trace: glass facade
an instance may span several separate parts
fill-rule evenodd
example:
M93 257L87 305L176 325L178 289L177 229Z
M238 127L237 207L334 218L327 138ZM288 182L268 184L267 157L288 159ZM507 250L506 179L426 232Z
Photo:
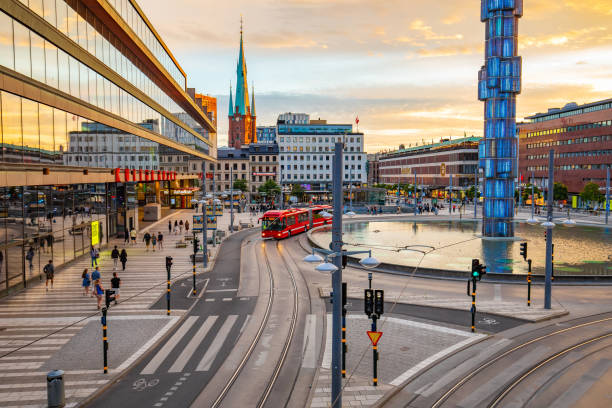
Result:
M18 288L29 280L42 274L42 268L51 259L57 267L89 252L91 240L91 222L99 221L101 243L107 242L109 237L124 229L126 210L134 208L135 192L124 184L102 183L100 184L82 184L62 186L24 186L0 187L0 295L11 288Z
M486 24L485 35L485 65L480 69L478 87L479 99L485 102L485 112L484 137L479 146L479 165L484 171L484 188L483 235L491 237L514 237L513 219L514 209L514 180L516 176L517 141L516 120L516 96L521 90L521 59L517 54L518 19L523 15L523 0L481 0L481 21Z
M72 56L5 14L0 12L0 48L0 64L114 114L136 123L154 119L160 123L160 135L188 144L207 154L209 149L206 143L195 136ZM43 3L43 10L49 10L47 14L54 17L46 20L62 33L154 100L194 132L205 139L209 139L209 132L201 125L150 79L151 74L139 63L135 55L104 27L100 21L85 7L78 7L79 13L62 0L51 0ZM40 7L34 7L34 2L30 2L30 9L36 12L40 12Z

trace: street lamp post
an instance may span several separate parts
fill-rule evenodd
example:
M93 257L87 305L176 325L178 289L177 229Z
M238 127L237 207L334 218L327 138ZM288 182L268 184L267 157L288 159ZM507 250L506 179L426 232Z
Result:
M416 217L417 213L417 178L416 171L415 169L414 180L414 214Z
M207 245L207 213L207 205L205 200L200 200L200 204L202 208L203 224L203 266L205 270L207 267L208 256ZM213 215L214 213L214 200L213 202ZM213 240L214 242L214 235Z
M282 166L279 165L280 181L280 209L283 210L284 208L284 201L283 182L283 177Z
M449 216L452 212L452 174L450 174L449 177Z
M605 207L605 223L607 226L609 217L610 209L610 165L608 165L606 169L606 191L605 198L606 202Z
M479 176L478 168L478 164L476 167L475 174L474 193L473 199L474 201L474 218L477 218L477 206L478 186L478 174Z
M552 271L552 229L554 226L553 220L554 172L554 151L552 148L549 152L548 185L547 208L547 221L541 225L547 228L546 241L546 261L545 284L545 309L551 309Z
M234 222L233 213L233 182L234 184L233 177L233 164L231 164L230 167L230 232L233 233L233 220Z

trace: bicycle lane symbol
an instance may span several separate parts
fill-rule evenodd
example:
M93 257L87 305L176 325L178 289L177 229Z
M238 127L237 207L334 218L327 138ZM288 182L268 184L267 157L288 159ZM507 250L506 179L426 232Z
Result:
M140 391L138 392L143 391L147 388L152 388L159 384L159 379L151 379L151 380L147 382L148 381L144 378L140 378L134 382L132 386L133 390Z

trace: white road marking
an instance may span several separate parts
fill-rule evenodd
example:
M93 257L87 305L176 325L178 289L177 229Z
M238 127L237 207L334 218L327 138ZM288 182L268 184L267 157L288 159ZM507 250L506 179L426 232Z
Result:
M327 313L326 341L325 348L322 363L322 368L330 369L331 365L332 331L332 315Z
M501 284L495 284L494 287L494 299L492 299L496 302L501 302L502 300L502 291Z
M206 353L198 365L195 371L208 371L218 354L237 319L239 315L229 315L218 332L216 337L212 342Z
M204 300L207 302L213 302L216 300L213 298L208 298Z
M316 315L312 314L308 314L306 317L306 322L304 330L303 351L303 356L302 367L307 368L315 368L316 366L315 356L316 342Z
M178 343L189 330L198 319L198 316L190 316L158 352L145 368L141 371L140 375L153 374Z
M180 317L174 316L169 318L170 321L160 330L133 354L120 365L116 370L122 371L130 365L137 359L146 351L156 343L175 323Z
M224 302L228 302L233 300L233 298L223 298L222 301Z
M218 289L214 290L215 289L207 291L210 293L223 292L233 292L239 290L237 289Z
M181 372L184 368L187 363L194 353L217 319L217 316L209 316L195 334L179 356L174 363L170 368L168 372L172 373Z

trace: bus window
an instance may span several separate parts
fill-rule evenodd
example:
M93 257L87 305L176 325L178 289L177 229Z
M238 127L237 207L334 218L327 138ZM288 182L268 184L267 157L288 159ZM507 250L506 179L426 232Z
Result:
M295 215L290 215L286 217L286 225L289 226L294 225L295 223Z
M262 230L270 230L279 231L284 229L285 227L285 223L283 218L277 218L267 217L262 219Z

